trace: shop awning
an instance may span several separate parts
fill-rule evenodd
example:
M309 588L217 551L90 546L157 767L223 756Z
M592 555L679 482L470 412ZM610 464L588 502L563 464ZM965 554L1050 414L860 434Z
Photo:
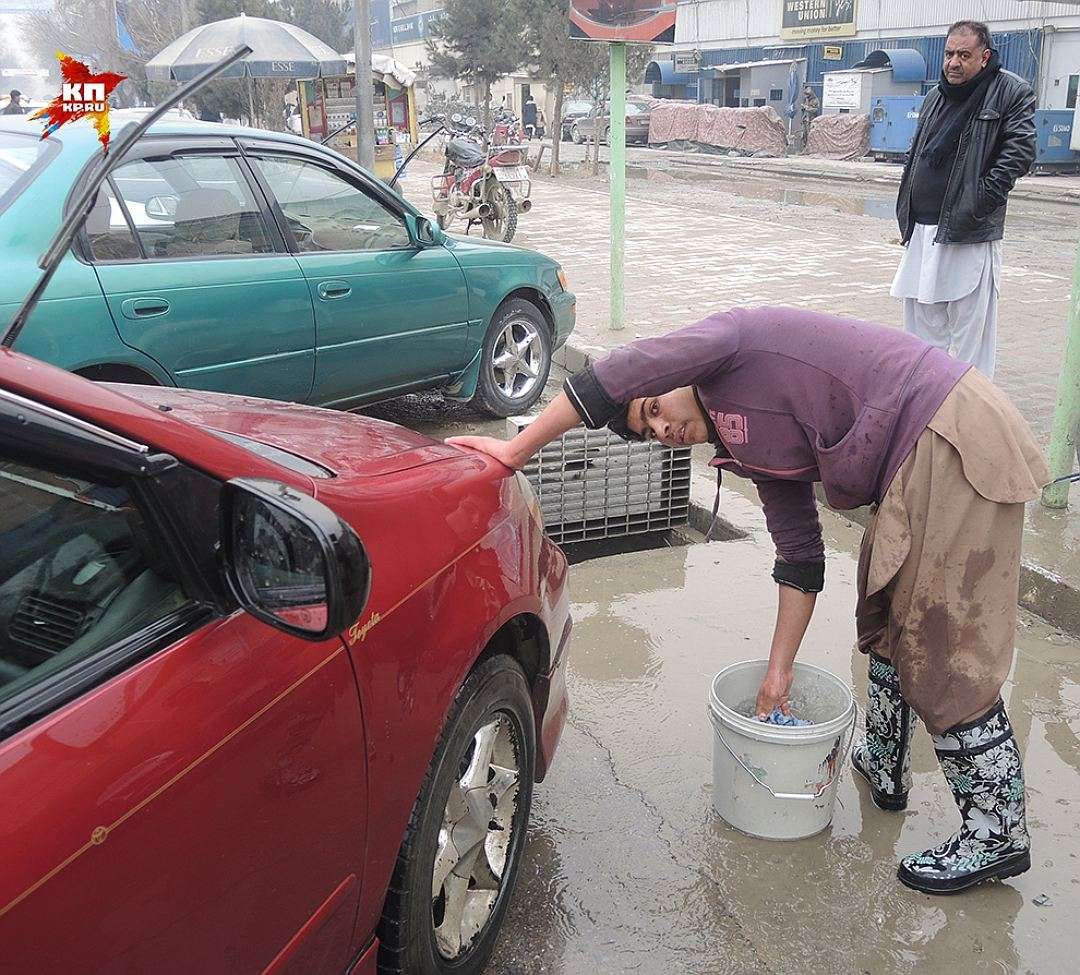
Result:
M697 73L676 72L673 61L666 59L660 59L649 62L646 68L644 80L644 84L681 85L697 85L698 77Z
M875 50L851 69L891 68L894 82L922 82L926 80L927 65L923 56L917 49L902 48L889 50Z
M807 59L803 57L796 58L770 59L731 64L713 65L708 68L717 74L751 68L770 66L789 65L793 63L806 61Z
M372 70L392 79L405 88L412 86L416 79L416 74L401 62L389 56L376 53L372 53ZM351 68L355 66L355 54L352 50L342 55Z

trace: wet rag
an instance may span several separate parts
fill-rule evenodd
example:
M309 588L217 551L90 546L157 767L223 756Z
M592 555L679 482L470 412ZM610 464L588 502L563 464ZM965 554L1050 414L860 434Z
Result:
M811 725L811 721L799 718L793 715L785 714L779 707L775 707L771 713L766 718L758 718L759 721L775 725L791 727L799 727Z

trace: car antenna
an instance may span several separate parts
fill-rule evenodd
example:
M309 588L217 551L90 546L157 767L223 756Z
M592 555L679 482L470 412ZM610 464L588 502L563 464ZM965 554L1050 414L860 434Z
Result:
M151 125L182 100L197 91L229 65L251 53L253 49L245 43L203 71L154 108L144 119L125 128L111 151L102 154L102 161L73 205L38 262L38 266L43 272L7 326L0 338L0 346L10 348L14 343L89 214L102 184L123 159L126 153Z

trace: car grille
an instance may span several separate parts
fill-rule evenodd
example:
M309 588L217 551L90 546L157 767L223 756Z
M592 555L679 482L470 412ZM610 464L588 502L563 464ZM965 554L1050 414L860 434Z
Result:
M574 429L546 446L522 469L538 497L547 534L559 544L639 534L686 525L689 518L691 463L689 447L672 448L656 443L627 442L606 430ZM508 434L514 435L530 423L533 417L515 417L508 419Z
M9 624L8 633L11 640L36 651L52 655L68 647L81 633L87 614L80 608L37 591L25 595Z

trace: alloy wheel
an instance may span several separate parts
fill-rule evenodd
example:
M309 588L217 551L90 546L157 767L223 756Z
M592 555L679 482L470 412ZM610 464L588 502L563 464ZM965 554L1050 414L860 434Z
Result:
M489 367L493 383L508 400L526 399L536 386L543 369L543 348L537 325L524 316L514 316L507 321L494 343Z
M459 765L459 774L451 786L439 833L432 878L432 916L436 945L442 957L452 960L468 950L492 915L502 887L513 835L520 783L520 744L514 722L501 711L477 730Z

